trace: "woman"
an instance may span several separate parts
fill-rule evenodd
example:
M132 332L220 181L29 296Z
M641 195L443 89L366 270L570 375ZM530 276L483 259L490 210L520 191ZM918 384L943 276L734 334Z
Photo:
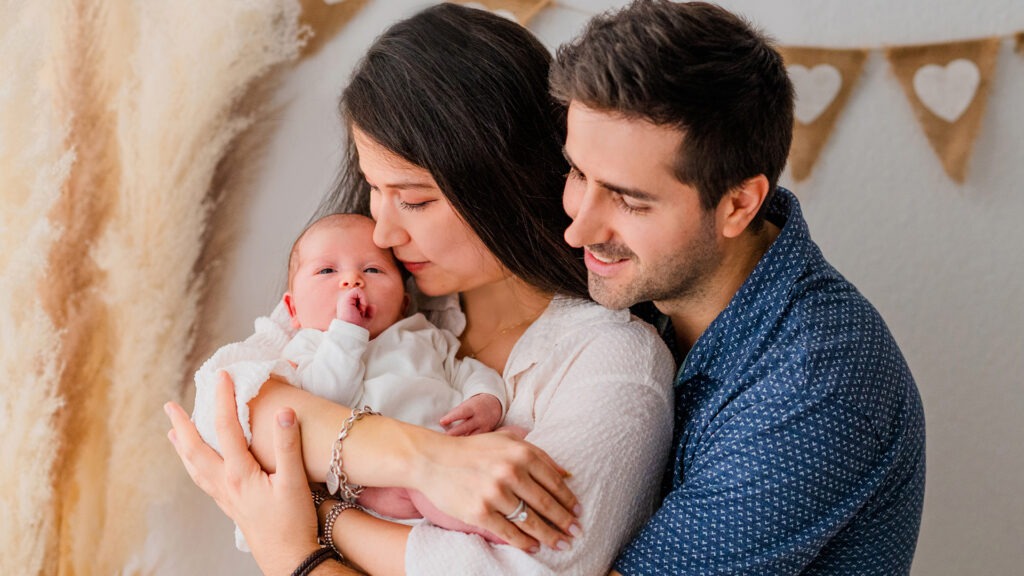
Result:
M436 507L460 520L491 531L513 546L493 546L475 536L422 524L412 528L379 520L356 509L342 511L333 528L333 540L350 563L371 574L605 573L619 549L651 513L671 433L671 356L652 330L623 311L611 312L587 300L582 260L560 238L568 222L559 202L565 165L560 149L563 117L547 93L548 53L524 28L483 11L440 4L392 27L371 47L342 96L341 108L349 129L350 155L346 173L328 208L369 209L376 222L374 242L395 252L427 299L423 310L438 324L459 334L463 352L502 372L510 401L504 423L529 430L525 443L497 432L464 438L445 436L375 415L358 420L344 442L344 470L352 483L419 489ZM316 547L316 528L301 465L311 481L324 481L336 435L351 411L271 380L251 403L254 455L274 475L265 475L249 454L239 431L228 384L222 383L218 433L224 450L223 460L201 442L181 409L171 404L172 440L192 477L240 526L265 573L288 573ZM295 414L301 422L301 463L299 458ZM573 473L566 481L555 461Z

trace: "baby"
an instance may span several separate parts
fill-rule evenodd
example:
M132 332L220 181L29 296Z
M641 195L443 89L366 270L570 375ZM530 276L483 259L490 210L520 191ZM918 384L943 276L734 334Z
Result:
M295 243L289 260L288 290L270 318L256 319L255 334L243 342L223 346L196 372L196 401L193 418L204 440L219 450L214 425L216 374L224 369L234 380L239 419L249 442L248 403L271 374L336 403L354 407L367 405L388 416L414 424L461 435L494 430L504 414L505 383L495 371L471 358L456 358L459 342L452 333L435 328L421 313L403 317L409 304L400 270L391 252L377 247L372 241L373 221L365 216L348 214L327 216L311 224ZM440 526L467 531L468 527L439 513L421 495L396 488L366 488L358 503L382 516L399 520L426 517ZM237 530L236 543L241 550L248 550Z

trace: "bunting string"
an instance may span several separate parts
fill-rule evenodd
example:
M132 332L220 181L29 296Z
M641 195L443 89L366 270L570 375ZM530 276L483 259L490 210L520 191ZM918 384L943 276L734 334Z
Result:
M887 45L859 49L779 45L797 94L794 125L794 137L789 163L791 176L798 182L808 178L841 114L848 103L869 54L877 49L883 52L929 142L947 175L959 184L965 182L970 157L981 126L1000 46L1004 38L1011 38L1016 53L1024 55L1024 30L1009 35L915 45ZM589 16L597 15L577 6L550 0L481 0L460 3L490 10L526 25L543 9L551 6Z

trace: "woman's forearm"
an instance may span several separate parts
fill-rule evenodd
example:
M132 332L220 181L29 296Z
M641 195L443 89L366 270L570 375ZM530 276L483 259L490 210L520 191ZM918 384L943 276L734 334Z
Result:
M258 396L250 401L250 421L253 437L251 450L265 470L275 470L273 439L274 415L281 407L290 407L296 412L301 430L303 460L308 478L314 482L324 482L334 443L343 422L351 413L351 409L331 402L282 382L271 380L263 385ZM445 438L440 434L388 418L374 416L361 419L352 428L344 443L343 457L344 471L352 483L373 486L415 487L417 473L423 466L420 447L432 437Z

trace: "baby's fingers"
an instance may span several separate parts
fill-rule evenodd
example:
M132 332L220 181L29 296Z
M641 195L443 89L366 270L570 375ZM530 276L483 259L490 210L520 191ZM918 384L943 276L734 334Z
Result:
M461 420L465 421L470 419L473 415L473 411L463 403L453 409L441 418L439 422L441 426L446 427L457 421Z
M479 432L479 427L473 418L470 419L464 420L452 428L446 430L446 434L450 436L467 436Z

